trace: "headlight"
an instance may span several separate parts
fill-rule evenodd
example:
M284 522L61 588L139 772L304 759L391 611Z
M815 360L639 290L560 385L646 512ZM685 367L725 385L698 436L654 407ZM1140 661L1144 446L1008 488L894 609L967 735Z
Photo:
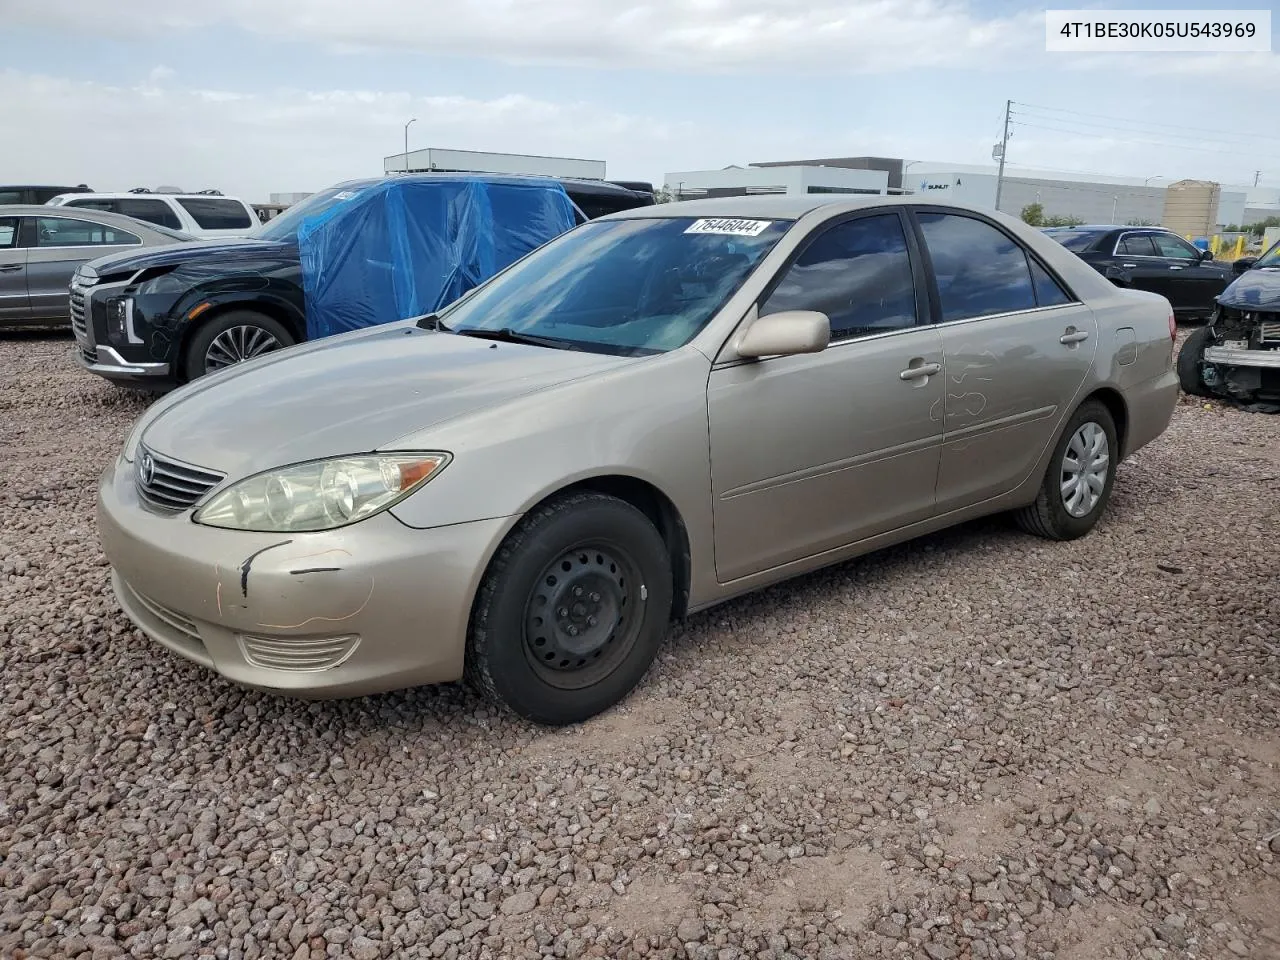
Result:
M123 461L132 463L135 457L140 438L149 418L145 411L135 422L125 440L120 456Z
M356 522L390 507L439 472L450 461L447 453L399 453L345 457L311 462L276 469L242 480L216 495L193 516L196 522L214 527L257 532L294 532L328 530Z

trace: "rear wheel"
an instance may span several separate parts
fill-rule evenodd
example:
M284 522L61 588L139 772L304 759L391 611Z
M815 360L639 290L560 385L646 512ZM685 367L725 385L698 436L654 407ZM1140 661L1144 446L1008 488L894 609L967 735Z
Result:
M562 725L583 721L620 701L641 681L665 636L672 607L672 572L666 545L652 523L637 508L615 498L595 493L576 493L537 508L507 537L487 572L475 602L469 631L466 667L468 681L482 693L504 703L518 714L541 724Z
M190 339L184 358L184 373L188 381L223 368L237 364L294 344L296 340L285 327L274 319L258 312L247 310L234 310L219 315L198 328Z
M1192 396L1210 396L1209 391L1205 389L1202 377L1202 364L1205 351L1209 344L1210 330L1207 326L1191 332L1180 348L1177 360L1177 372L1182 392Z
M1035 502L1015 513L1015 519L1025 531L1048 539L1069 540L1084 536L1095 526L1109 499L1114 479L1119 450L1114 420L1105 405L1096 400L1089 400L1080 406L1070 419L1055 449Z

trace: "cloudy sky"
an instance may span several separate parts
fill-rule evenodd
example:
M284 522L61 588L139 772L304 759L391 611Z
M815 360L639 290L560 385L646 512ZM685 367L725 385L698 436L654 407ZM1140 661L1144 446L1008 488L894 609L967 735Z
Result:
M4 131L0 182L88 183L98 191L173 184L189 189L214 187L260 201L273 191L315 190L342 179L381 174L383 156L402 150L404 121L414 116L409 145L606 159L609 177L662 181L664 173L778 159L863 154L970 163L988 163L1008 97L1017 102L1010 163L1121 175L1211 179L1280 185L1280 54L1047 54L1043 8L1011 0L411 0L0 0L0 131ZM1130 0L1115 7L1204 8L1213 4ZM1274 0L1232 6L1274 7Z

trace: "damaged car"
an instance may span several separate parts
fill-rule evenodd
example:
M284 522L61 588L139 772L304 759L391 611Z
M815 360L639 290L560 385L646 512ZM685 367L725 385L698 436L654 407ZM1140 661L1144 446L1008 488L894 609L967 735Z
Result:
M1183 391L1190 395L1228 399L1260 411L1280 412L1280 242L1258 259L1236 261L1239 276L1217 297L1215 310L1208 324L1190 335L1181 348L1178 360L1178 372Z

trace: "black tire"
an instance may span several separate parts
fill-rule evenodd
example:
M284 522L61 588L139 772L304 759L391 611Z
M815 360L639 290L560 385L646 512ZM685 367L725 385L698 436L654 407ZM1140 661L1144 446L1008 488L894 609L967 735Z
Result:
M1069 420L1055 447L1035 502L1013 513L1015 520L1024 531L1047 539L1058 540L1072 540L1083 536L1092 530L1107 505L1113 485L1119 452L1115 423L1107 407L1098 400L1086 400L1076 411ZM1106 438L1108 459L1105 478L1100 496L1087 513L1077 516L1068 511L1062 488L1067 453L1078 433L1089 423L1100 427Z
M184 378L189 381L199 378L210 372L209 356L210 348L219 336L237 328L249 328L270 336L279 345L263 351L267 352L293 345L297 342L293 334L277 320L253 310L231 310L218 315L199 326L190 337L182 361Z
M504 541L489 566L474 603L469 629L466 659L466 679L479 693L502 703L520 716L538 723L556 726L580 722L620 702L643 678L666 635L672 608L673 585L670 556L661 536L643 512L616 498L591 492L569 494L532 510Z
M1207 397L1211 395L1203 386L1201 365L1205 350L1209 344L1210 332L1209 327L1203 327L1190 333L1179 350L1176 364L1178 377L1181 388L1184 393L1192 396Z

